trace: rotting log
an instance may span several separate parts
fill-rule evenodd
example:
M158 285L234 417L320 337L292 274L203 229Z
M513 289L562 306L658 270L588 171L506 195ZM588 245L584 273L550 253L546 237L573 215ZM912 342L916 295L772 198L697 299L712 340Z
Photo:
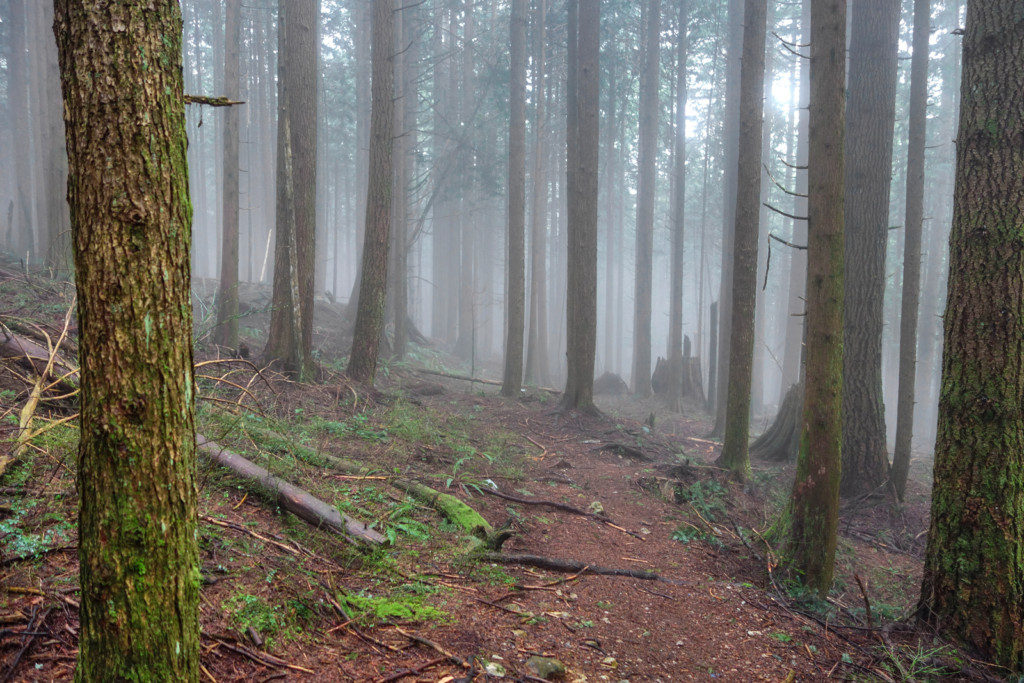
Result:
M201 435L197 435L197 443L199 451L216 463L227 468L237 475L274 493L279 504L288 511L317 527L326 527L350 539L374 546L386 544L387 540L383 535L366 524L338 512L334 507L303 490L271 474L268 470L225 448Z

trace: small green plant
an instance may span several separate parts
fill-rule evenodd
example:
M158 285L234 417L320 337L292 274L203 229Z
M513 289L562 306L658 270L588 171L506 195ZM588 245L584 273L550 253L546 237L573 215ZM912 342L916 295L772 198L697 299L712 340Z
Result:
M284 615L276 608L268 603L262 597L245 593L231 596L224 602L224 608L229 614L229 618L238 630L244 632L251 628L268 640L279 634L287 625Z
M887 645L882 648L885 659L883 666L895 676L897 680L908 681L933 680L942 677L955 675L956 671L948 667L943 663L943 659L957 660L955 651L948 646L928 647L920 643L916 646L902 645Z
M441 621L448 617L444 612L424 602L421 595L375 596L363 593L340 595L338 601L350 617L367 624L385 622L410 622Z

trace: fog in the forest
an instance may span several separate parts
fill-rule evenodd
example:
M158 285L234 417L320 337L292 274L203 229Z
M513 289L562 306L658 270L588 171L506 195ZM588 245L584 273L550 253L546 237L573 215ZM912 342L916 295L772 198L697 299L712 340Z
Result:
M409 327L459 356L476 375L500 378L505 338L509 128L509 3L430 0L402 8L396 30L396 168L402 169L394 195L393 287L406 287ZM711 308L721 298L724 231L732 231L728 176L736 157L736 126L727 103L729 29L726 0L690 0L680 49L680 2L662 0L656 93L650 331L651 371L669 354L671 239L676 215L683 216L682 321L690 355L700 360L700 391L707 398L713 352ZM766 428L787 390L799 379L803 264L806 226L796 219L806 211L799 193L806 191L805 100L807 31L801 3L768 3L762 186L752 396L753 432ZM66 265L68 232L60 93L50 2L0 0L0 248L31 264ZM366 0L321 0L317 73L315 289L318 315L346 315L359 277L369 162L371 3ZM559 0L530 0L526 44L526 379L533 384L561 387L566 372L566 8ZM637 228L641 194L641 110L651 102L642 97L648 3L607 0L602 7L597 374L616 373L635 389ZM239 37L239 268L242 337L269 305L273 277L278 135L278 9L270 0L243 2ZM934 438L949 227L951 223L954 145L959 82L959 43L949 33L961 24L955 2L934 2L932 15L914 449L929 452ZM193 262L197 336L213 327L212 299L221 262L225 164L225 109L187 106L190 187L194 209ZM891 450L895 419L904 236L912 2L902 4L886 264L882 352L886 422ZM225 1L183 0L185 91L193 95L225 96ZM346 349L348 341L317 338L317 348ZM685 192L673 192L681 177Z

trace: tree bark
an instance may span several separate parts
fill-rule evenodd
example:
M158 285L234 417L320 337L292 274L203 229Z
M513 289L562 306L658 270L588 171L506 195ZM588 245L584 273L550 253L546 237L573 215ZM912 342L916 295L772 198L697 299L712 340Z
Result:
M885 257L888 229L896 87L900 4L893 2L861 2L852 4L846 144L846 211L848 227L845 232L845 293L843 405L843 461L841 491L843 496L858 496L874 490L886 482L889 474L882 386L882 343L885 278Z
M177 0L155 0L144 5L126 0L57 0L55 24L64 97L78 307L81 380L81 433L78 470L81 603L77 680L199 680L197 501L189 253L191 228L182 79L182 20Z
M319 0L279 0L278 160L277 205L274 280L271 324L264 356L267 361L279 360L285 369L306 380L313 375L312 346L313 291L315 270L316 213L317 75Z
M651 396L651 332L653 264L654 204L657 187L656 158L658 149L660 102L660 0L647 0L642 4L643 12L644 49L640 81L638 167L635 286L634 295L633 392L640 397Z
M239 122L240 114L236 106L225 107L223 138L224 143L222 243L219 287L217 297L217 321L214 333L214 343L233 349L238 347L239 218ZM239 98L240 86L239 81L241 25L241 0L227 0L226 5L224 71L224 96L236 102Z
M504 381L501 392L504 396L518 397L522 388L525 321L525 191L526 181L525 142L526 128L525 97L527 0L513 0L511 23L511 60L509 153L508 234L508 282L506 295L507 307L507 337L505 349Z
M674 175L672 210L671 262L670 271L670 323L669 346L670 386L668 398L673 411L681 411L681 406L684 370L683 341L683 290L685 243L686 157L686 130L688 23L689 0L679 0L678 14L676 71L677 75L673 155Z
M745 0L740 109L740 127L733 251L732 317L725 440L718 464L727 468L741 481L745 481L750 471L748 447L753 353L754 349L754 322L758 267L757 257L760 219L765 52L767 5L765 0Z
M931 517L919 615L949 635L963 640L1013 673L1024 671L1024 470L1024 378L1020 350L1024 342L1024 250L1020 248L1024 225L1020 199L1024 194L1024 159L1019 152L1024 129L1024 23L1016 0L969 0L963 44L963 71L953 227L950 239L950 276L944 330L945 338Z
M533 160L530 259L530 289L529 326L525 373L527 381L539 385L547 384L549 380L547 317L547 271L548 187L545 143L547 136L546 48L547 0L538 0L534 17L534 57L533 90L536 102L535 113Z
M567 314L566 318L567 364L567 380L562 402L563 409L593 410L593 388L596 342L597 228L599 129L599 90L600 1L569 0L569 56L567 148L568 234L567 263Z
M917 351L917 337L921 272L921 249L925 187L925 153L927 133L927 87L930 41L930 0L915 0L914 11L913 54L912 58L905 216L905 238L899 350L899 381L895 445L891 478L898 498L903 500L909 469L913 428Z
M357 314L347 375L360 382L372 383L376 370L381 334L383 330L390 226L392 206L394 114L394 71L392 58L394 51L394 0L376 0L374 4L371 54L372 72L372 94L370 144L364 244Z
M783 401L790 387L802 381L804 353L804 317L805 305L804 298L807 273L807 256L805 250L789 249L790 265L788 293L788 318L785 330L785 347L781 388ZM799 122L797 126L796 165L806 165L808 152L808 119L810 92L807 60L799 59ZM793 200L793 213L797 216L806 216L808 179L806 171L798 171L795 189L798 195ZM811 0L803 0L801 15L801 44L809 44ZM807 244L807 224L805 220L794 220L792 237L795 244Z
M843 146L845 106L846 0L822 0L811 4L809 159L809 209L806 344L806 375L801 438L796 475L785 523L786 560L795 577L811 589L825 596L832 582L835 558L842 437L842 379L844 183Z
M733 232L736 205L740 107L741 54L743 41L743 22L744 0L729 0L728 19L729 30L726 65L725 107L723 128L724 166L724 185L722 195L722 241L718 344L717 351L717 385L714 392L714 424L711 435L724 437L728 388L728 364L730 356L732 309Z

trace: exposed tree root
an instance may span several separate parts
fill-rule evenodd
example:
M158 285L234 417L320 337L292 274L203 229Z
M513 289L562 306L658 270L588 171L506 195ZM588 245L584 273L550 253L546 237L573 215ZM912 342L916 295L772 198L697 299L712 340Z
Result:
M794 385L788 390L781 407L771 425L750 446L751 457L774 462L789 462L795 460L799 444L800 428L800 419L804 395L802 382Z
M655 462L655 458L645 453L640 449L619 443L609 443L595 449L595 451L609 451L618 455L642 462L650 463Z
M357 541L371 545L383 545L388 541L384 536L364 523L339 513L334 507L314 497L307 492L273 475L267 470L207 439L201 435L197 435L197 444L200 452L208 457L214 462L227 468L247 481L257 484L263 489L274 493L279 503L286 509L302 519L318 527L325 527Z

